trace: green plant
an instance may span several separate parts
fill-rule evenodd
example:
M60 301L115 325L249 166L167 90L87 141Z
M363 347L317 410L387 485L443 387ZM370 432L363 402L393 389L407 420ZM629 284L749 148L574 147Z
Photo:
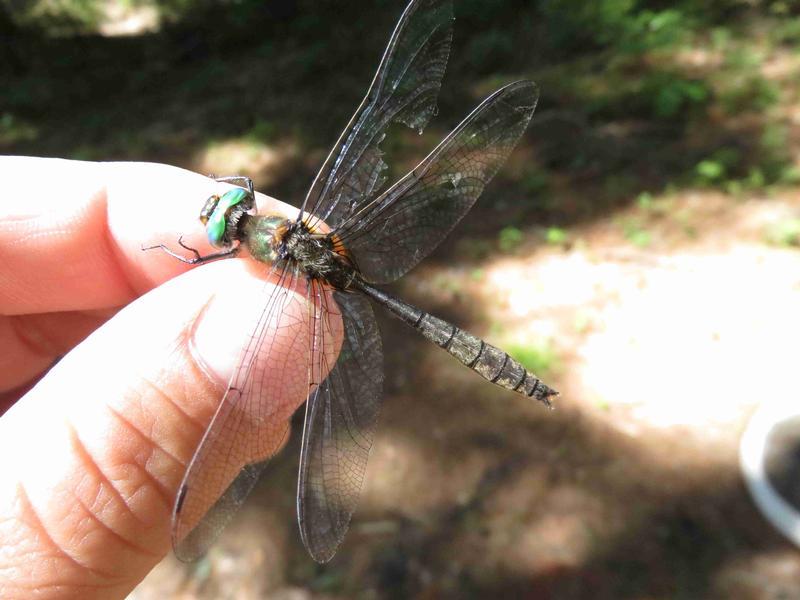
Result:
M494 244L489 240L469 237L467 238L461 238L456 242L457 246L457 253L473 261L480 261L485 259L490 256L495 249Z
M743 71L748 70L753 71L763 64L764 57L763 53L756 50L749 46L740 46L725 54L725 66L735 71Z
M584 309L577 311L573 321L573 328L576 333L581 334L585 333L590 330L592 323L592 319L591 314Z
M745 187L753 189L758 189L778 183L792 184L800 180L800 172L794 162L791 150L791 142L789 138L787 129L782 123L769 123L765 127L759 141L759 151L756 164L751 166L746 177L742 182Z
M604 191L609 197L613 198L626 197L630 195L637 186L638 181L631 173L613 173L606 177L603 182Z
M434 276L430 282L433 289L449 294L456 294L461 291L463 287L461 278L457 278L447 274L441 273Z
M800 167L793 164L788 164L782 168L779 177L779 182L788 185L795 185L800 183Z
M0 116L0 144L6 144L10 145L16 143L35 140L39 134L37 128L32 124L21 119L10 113L3 113Z
M552 345L548 340L537 345L531 345L511 344L507 345L510 355L521 363L525 368L541 377L545 377L554 373L558 367L558 357L556 352Z
M711 43L713 48L718 51L724 50L728 45L733 37L731 30L726 27L721 26L711 29Z
M709 156L696 164L694 170L694 175L697 183L701 185L713 185L722 184L734 172L738 169L740 170L741 155L739 151L734 148L729 148L723 147L718 149Z
M695 170L698 177L702 183L709 184L720 181L726 174L726 168L724 164L717 160L707 159L697 163Z
M645 211L651 210L654 204L654 199L651 193L647 192L643 192L638 195L636 200L637 206L641 209Z
M684 40L688 32L692 27L685 14L677 9L672 8L658 11L644 10L634 15L628 20L621 37L616 43L617 47L624 52L640 53L658 48L673 46Z
M3 10L7 10L9 20L18 26L28 29L39 31L49 36L70 36L82 33L96 33L98 26L102 19L103 5L99 0L71 0L58 2L12 2L4 3Z
M566 244L568 240L568 233L564 229L557 227L549 227L546 231L545 239L548 244L553 245L557 245L562 246Z
M624 238L634 245L641 248L649 246L652 241L652 234L642 226L638 219L626 219L621 222Z
M596 0L592 2L581 0L544 0L540 5L550 40L552 45L563 50L570 50L589 47L612 47L623 53L640 54L653 49L674 45L682 41L695 26L694 20L680 7L672 7L659 10L644 8L635 0Z
M788 218L774 223L767 227L764 234L766 241L773 245L784 247L796 247L800 246L800 218Z
M524 234L519 228L512 226L507 226L500 231L498 237L498 244L501 251L508 253L512 252L517 249L524 239Z
M770 34L771 39L776 43L785 45L795 48L800 41L800 18L796 17L782 17L775 26L771 29Z
M738 74L732 77L723 78L722 87L720 94L720 101L723 108L728 114L735 115L745 111L763 111L777 103L780 97L780 89L774 84L757 73L743 76Z
M258 118L254 124L246 134L244 137L250 141L264 143L268 143L274 141L276 130L274 123L260 118Z
M642 92L645 97L649 97L653 116L660 118L670 118L675 116L681 111L705 103L710 96L710 91L707 83L701 80L688 78L675 73L656 73L646 78Z
M548 176L545 172L538 170L530 170L525 172L520 181L520 183L526 193L533 195L541 194L543 192L547 191L549 184L549 180Z
M476 268L471 270L470 274L470 278L474 281L482 281L485 276L485 270L481 268Z

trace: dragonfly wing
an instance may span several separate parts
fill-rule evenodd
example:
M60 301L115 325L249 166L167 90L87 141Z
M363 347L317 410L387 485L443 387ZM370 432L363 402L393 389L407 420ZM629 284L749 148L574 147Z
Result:
M332 557L347 531L351 517L356 507L365 473L380 406L383 379L382 354L380 335L369 301L361 295L333 291L333 298L339 309L344 327L344 339L338 359L332 369L322 364L322 372L329 371L328 376L311 396L306 408L298 487L298 517L302 539L311 556L318 562L326 562Z
M538 87L531 81L520 81L508 85L488 97L415 168L384 193L367 205L335 233L353 256L364 277L375 283L385 283L395 280L413 267L437 246L469 210L515 146L529 123L538 99Z
M296 400L308 393L307 380L308 364L315 359L309 352L310 317L305 298L307 294L305 278L295 271L284 268L260 314L255 330L243 350L242 357L218 409L188 467L178 493L173 513L172 539L176 556L183 560L195 560L207 550L251 491L268 459L280 448L288 430L289 419L296 408Z
M390 122L398 121L421 131L436 111L436 103L450 48L453 16L452 0L413 0L405 10L393 33L373 81L366 96L335 144L311 186L301 208L301 216L307 212L334 229L374 195L386 178L382 173L385 167L379 145Z

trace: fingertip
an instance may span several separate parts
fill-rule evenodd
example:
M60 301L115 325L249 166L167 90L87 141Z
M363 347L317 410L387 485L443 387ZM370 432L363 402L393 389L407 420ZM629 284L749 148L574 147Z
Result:
M215 286L213 294L198 316L189 341L192 354L205 371L219 383L226 384L230 381L238 364L254 358L258 359L259 348L265 339L274 340L280 348L281 341L290 331L285 327L279 327L279 317L301 323L306 313L305 299L298 295L294 285L287 286L286 278L282 281L277 273L255 268L247 260L216 262L206 273L207 277L214 281Z

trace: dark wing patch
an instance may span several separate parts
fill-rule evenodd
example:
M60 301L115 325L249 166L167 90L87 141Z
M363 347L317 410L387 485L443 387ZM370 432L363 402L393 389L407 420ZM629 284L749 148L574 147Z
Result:
M344 339L339 357L327 377L311 396L306 408L298 487L298 517L302 539L311 556L319 562L327 562L333 555L344 537L357 504L365 473L379 413L383 379L382 353L380 335L369 301L361 295L334 292L333 297L340 310L344 329ZM328 366L323 365L322 371L328 371Z
M506 86L488 97L415 168L389 189L342 225L335 233L354 258L365 278L373 283L385 283L395 280L413 267L437 246L469 210L515 146L529 123L538 99L538 89L533 82L521 81Z
M323 220L333 230L373 197L385 180L382 153L379 147L389 123L396 120L421 131L436 111L436 103L451 44L453 12L451 0L418 0L410 3L401 17L390 40L376 74L366 96L335 144L312 184L302 205L300 215L309 214L313 226L316 219Z

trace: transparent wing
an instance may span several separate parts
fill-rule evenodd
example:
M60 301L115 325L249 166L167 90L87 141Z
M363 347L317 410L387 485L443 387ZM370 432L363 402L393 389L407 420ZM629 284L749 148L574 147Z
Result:
M414 169L384 193L345 220L334 231L354 258L364 277L374 283L389 283L404 274L432 251L447 235L469 210L515 146L529 123L538 99L538 89L533 82L520 81L508 85L488 97Z
M306 213L334 228L373 196L386 178L382 173L385 167L379 146L389 122L398 121L421 131L436 111L436 102L450 49L453 14L451 0L414 0L408 6L401 17L390 40L376 74L366 96L335 144L311 186L301 208L300 216Z
M182 560L194 560L206 551L250 493L267 461L281 445L287 431L289 419L296 408L296 400L308 393L308 376L311 362L318 362L309 350L310 313L304 298L307 293L305 278L285 268L280 271L279 285L275 287L263 308L254 331L245 348L241 359L218 409L185 473L174 507L172 536L175 553Z
M333 291L333 298L340 310L344 327L344 341L335 366L322 365L322 372L330 371L327 377L311 396L306 408L298 487L298 518L302 539L311 556L318 562L326 562L332 557L347 531L351 517L357 505L378 416L383 383L382 353L380 335L369 301L361 295ZM326 316L328 309L319 312ZM318 327L323 333L326 327Z

